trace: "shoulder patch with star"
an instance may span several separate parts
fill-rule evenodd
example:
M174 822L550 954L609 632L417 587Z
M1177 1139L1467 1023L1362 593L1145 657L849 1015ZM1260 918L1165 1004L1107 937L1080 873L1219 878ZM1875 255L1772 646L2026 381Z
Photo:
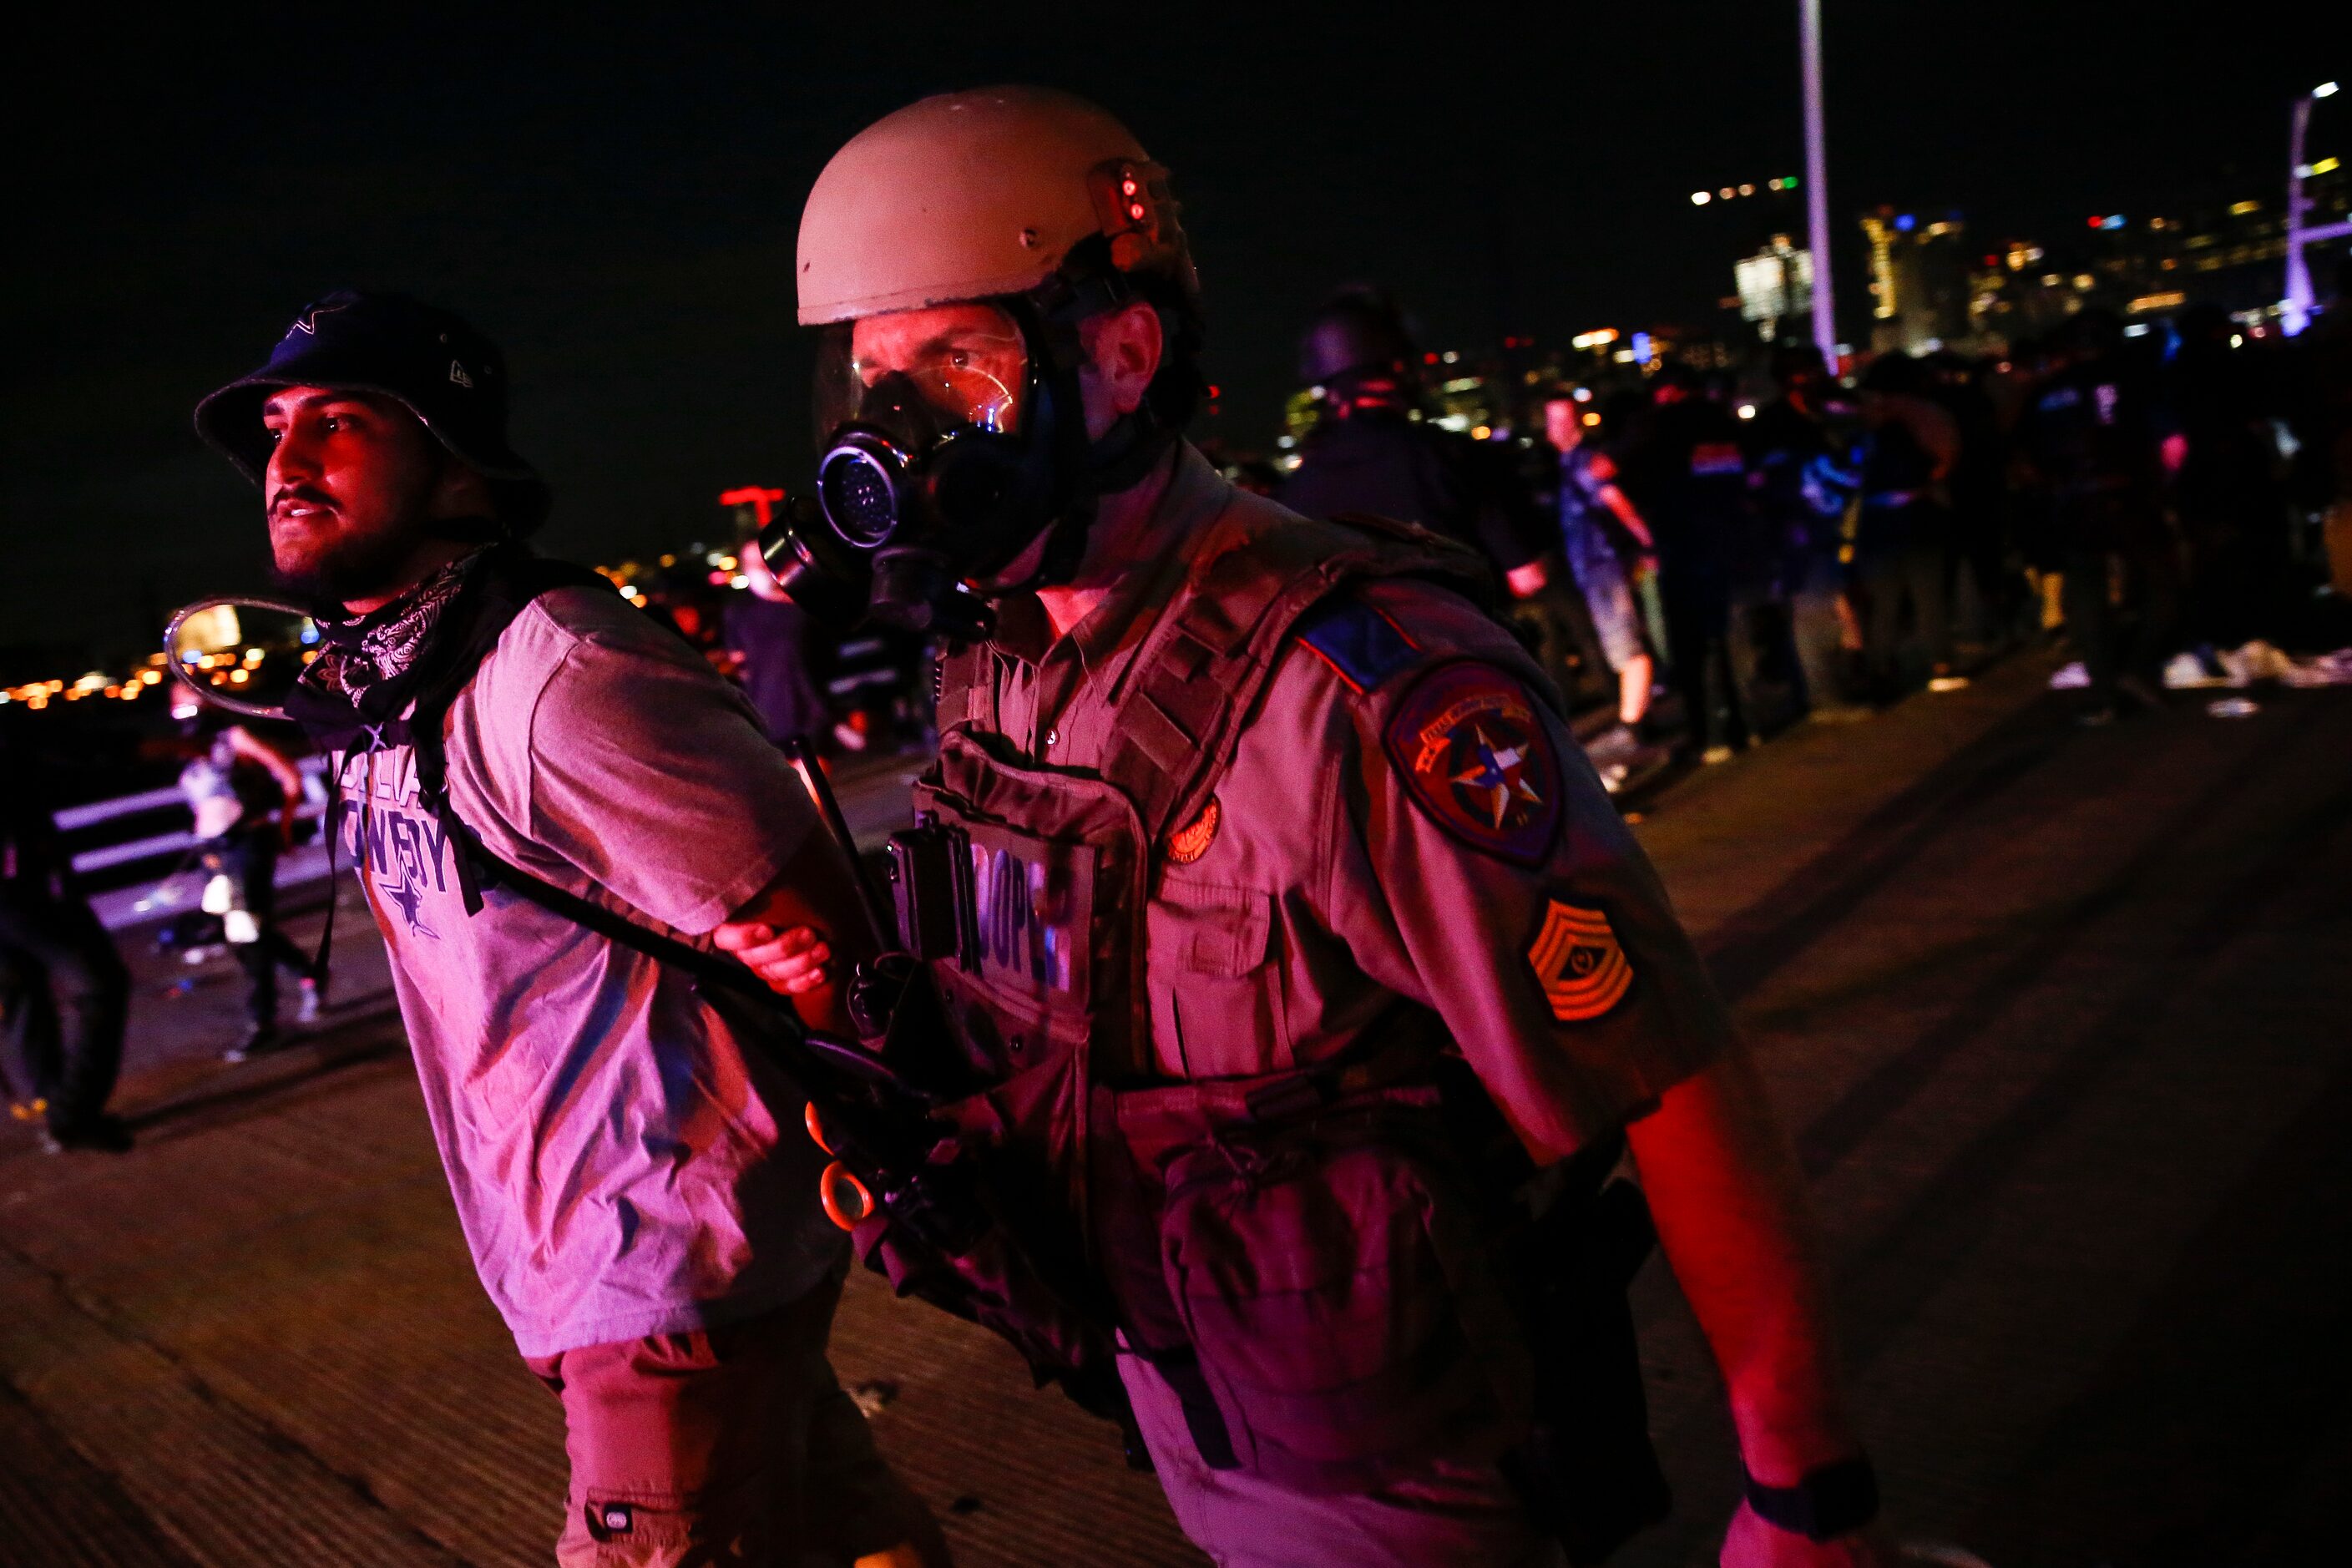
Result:
M1549 858L1562 818L1561 773L1534 700L1516 679L1495 665L1459 659L1432 669L1399 700L1383 731L1383 746L1417 805L1449 834L1485 852L1532 868Z

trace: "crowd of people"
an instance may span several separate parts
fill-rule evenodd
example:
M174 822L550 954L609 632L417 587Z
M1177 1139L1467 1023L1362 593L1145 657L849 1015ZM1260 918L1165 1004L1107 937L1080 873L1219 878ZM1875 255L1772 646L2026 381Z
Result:
M1956 690L1988 659L2029 639L2063 635L2079 663L2063 682L2087 688L2085 723L2165 706L2165 687L2222 683L2247 667L2231 650L2344 634L2325 626L2326 547L2306 526L2350 483L2345 332L2323 329L2290 350L2246 338L2220 309L2200 306L2129 336L2117 318L2087 310L2055 335L1993 357L1885 353L1842 377L1811 344L1782 343L1769 354L1769 397L1743 404L1730 374L1669 363L1615 392L1561 383L1539 391L1541 437L1515 470L1508 439L1477 442L1427 418L1420 349L1392 301L1359 289L1327 305L1303 338L1300 379L1318 390L1318 420L1279 497L1312 515L1370 512L1407 518L1477 548L1509 587L1520 618L1573 700L1615 706L1618 723L1588 734L1588 752L1612 787L1679 756L1713 763L1801 719L1850 720L1920 689Z

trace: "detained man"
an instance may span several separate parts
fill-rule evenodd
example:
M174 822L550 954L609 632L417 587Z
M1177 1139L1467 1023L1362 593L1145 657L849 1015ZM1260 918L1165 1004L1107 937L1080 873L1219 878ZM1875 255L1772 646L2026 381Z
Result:
M354 863L384 939L431 1124L478 1274L530 1368L562 1402L572 1476L555 1557L563 1565L943 1563L938 1530L874 1452L861 1416L834 1379L824 1348L846 1258L815 1197L821 1160L761 1036L778 1023L714 1007L677 968L519 895L495 875L504 864L655 933L759 962L811 1022L838 1023L820 931L858 929L847 872L808 799L746 705L694 652L583 570L535 557L523 542L549 510L548 488L507 443L505 368L498 350L455 316L398 296L336 292L302 311L263 366L203 402L198 429L263 489L273 559L284 584L318 605L324 641L288 706L333 756L341 791L336 845Z

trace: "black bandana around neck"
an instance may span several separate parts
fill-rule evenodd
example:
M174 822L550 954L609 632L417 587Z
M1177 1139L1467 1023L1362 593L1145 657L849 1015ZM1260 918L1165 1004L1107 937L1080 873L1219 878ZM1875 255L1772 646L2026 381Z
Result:
M321 648L295 684L285 709L322 751L373 750L409 743L411 709L427 730L429 743L420 742L420 764L438 788L438 764L424 759L438 755L438 721L519 611L538 595L554 588L586 588L612 594L613 583L588 568L535 556L526 543L507 541L474 552L369 615L345 619L320 618Z
M322 648L305 678L325 692L340 695L356 704L363 701L369 690L396 678L413 667L462 584L469 567L480 559L479 552L446 565L405 594L363 616L321 624Z
M430 678L441 633L494 551L481 550L447 565L395 599L363 616L318 621L322 642L318 656L302 674L287 703L289 713L317 733L335 735L343 741L374 732L399 717Z

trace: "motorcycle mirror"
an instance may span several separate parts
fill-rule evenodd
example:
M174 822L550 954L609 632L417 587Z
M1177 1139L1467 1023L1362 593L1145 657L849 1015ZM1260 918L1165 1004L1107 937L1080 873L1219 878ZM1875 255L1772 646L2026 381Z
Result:
M198 601L179 610L169 622L163 640L169 670L181 686L201 699L245 717L285 720L284 703L321 637L309 611L291 603L258 598L216 597Z

